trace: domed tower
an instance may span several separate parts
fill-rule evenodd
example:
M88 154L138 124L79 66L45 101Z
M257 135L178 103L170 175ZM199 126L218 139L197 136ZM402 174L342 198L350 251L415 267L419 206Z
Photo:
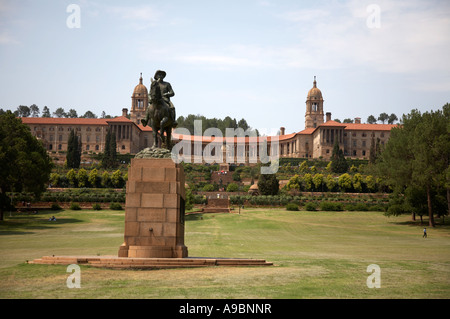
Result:
M130 114L130 119L137 124L140 124L140 120L145 117L146 112L148 107L148 91L146 87L143 83L142 73L140 74L139 84L135 88L132 95L131 100L132 98L132 104Z
M321 91L317 87L316 77L314 76L313 88L310 89L307 96L306 105L305 124L305 128L315 128L324 122L323 99Z

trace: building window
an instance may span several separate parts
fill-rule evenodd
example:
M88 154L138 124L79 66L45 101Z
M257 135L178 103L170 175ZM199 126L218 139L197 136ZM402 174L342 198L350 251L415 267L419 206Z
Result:
M52 144L49 144L48 146L48 150L52 150Z
M58 146L58 150L62 150L62 145L60 143Z
M363 157L364 156L366 156L366 151L364 149L362 152Z
M126 149L125 145L123 145L121 146L122 150L125 150Z
M355 140L353 140L353 146L356 147L357 145L357 141Z
M352 150L354 151L352 152L353 156L356 156L357 154L356 150Z
M89 145L86 145L86 150L89 151L90 147Z
M362 147L366 147L366 141L362 141Z
M99 145L96 145L95 148L96 151L100 150L99 149Z

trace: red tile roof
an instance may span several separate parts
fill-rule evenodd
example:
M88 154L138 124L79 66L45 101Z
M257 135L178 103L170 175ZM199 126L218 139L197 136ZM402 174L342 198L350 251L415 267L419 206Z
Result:
M106 122L124 122L128 123L132 121L131 120L124 116L120 116L110 119L106 119Z
M347 123L340 123L336 121L332 120L328 121L322 124L320 124L321 127L325 126L342 127L347 126Z
M309 128L305 129L297 133L297 134L308 135L313 133L316 129L317 128Z
M21 118L23 124L31 124L54 125L107 125L107 119L101 119L79 118L41 118L25 117Z
M392 128L400 126L397 124L361 124L349 123L345 123L346 127L345 126L345 130L354 130L381 131L390 131Z

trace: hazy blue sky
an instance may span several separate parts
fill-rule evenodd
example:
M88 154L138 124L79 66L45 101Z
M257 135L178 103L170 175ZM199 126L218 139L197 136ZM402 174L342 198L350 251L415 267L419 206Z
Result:
M0 108L15 110L18 105L36 104L42 109L46 104L52 112L59 107L76 109L80 116L88 109L99 115L103 112L120 116L122 108L130 108L132 92L142 71L147 88L156 70L161 69L167 72L166 80L172 84L175 94L172 100L177 109L177 115L200 114L210 117L222 118L228 115L237 119L245 118L250 126L260 129L276 129L285 125L287 134L304 129L305 101L315 75L324 98L324 109L338 119L361 117L364 122L370 114L377 116L382 112L401 115L415 108L423 111L440 109L450 98L450 1L374 1L223 0L109 1L96 0L64 1L16 1L0 0ZM68 28L67 20L74 12L66 12L71 3L80 7L79 28Z

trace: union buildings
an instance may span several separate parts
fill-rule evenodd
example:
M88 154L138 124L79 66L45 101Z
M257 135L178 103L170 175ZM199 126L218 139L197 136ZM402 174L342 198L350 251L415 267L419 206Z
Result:
M145 115L148 104L148 91L141 76L131 96L131 106L129 114L127 108L122 109L122 115L112 119L62 118L22 118L22 122L29 126L33 135L42 141L44 146L53 158L60 156L66 151L70 131L74 130L78 136L82 146L82 153L86 155L100 153L104 151L106 132L110 130L115 133L118 154L136 154L141 150L153 144L152 128L143 126L140 121ZM305 129L296 133L286 134L284 127L280 128L280 134L278 138L278 157L303 158L317 159L316 158L330 159L334 143L338 142L346 157L362 159L369 159L372 140L378 141L383 145L389 138L391 129L397 125L381 124L362 124L360 118L355 118L354 123L341 123L331 120L331 113L324 113L324 99L314 77L313 87L309 91L306 98ZM258 151L246 138L245 150L246 158ZM200 137L203 150L211 142L211 138ZM269 150L272 137L261 137L267 141ZM198 141L198 137L189 137L194 150L194 139ZM174 134L174 142L176 143L177 135ZM226 160L225 149L223 159Z

